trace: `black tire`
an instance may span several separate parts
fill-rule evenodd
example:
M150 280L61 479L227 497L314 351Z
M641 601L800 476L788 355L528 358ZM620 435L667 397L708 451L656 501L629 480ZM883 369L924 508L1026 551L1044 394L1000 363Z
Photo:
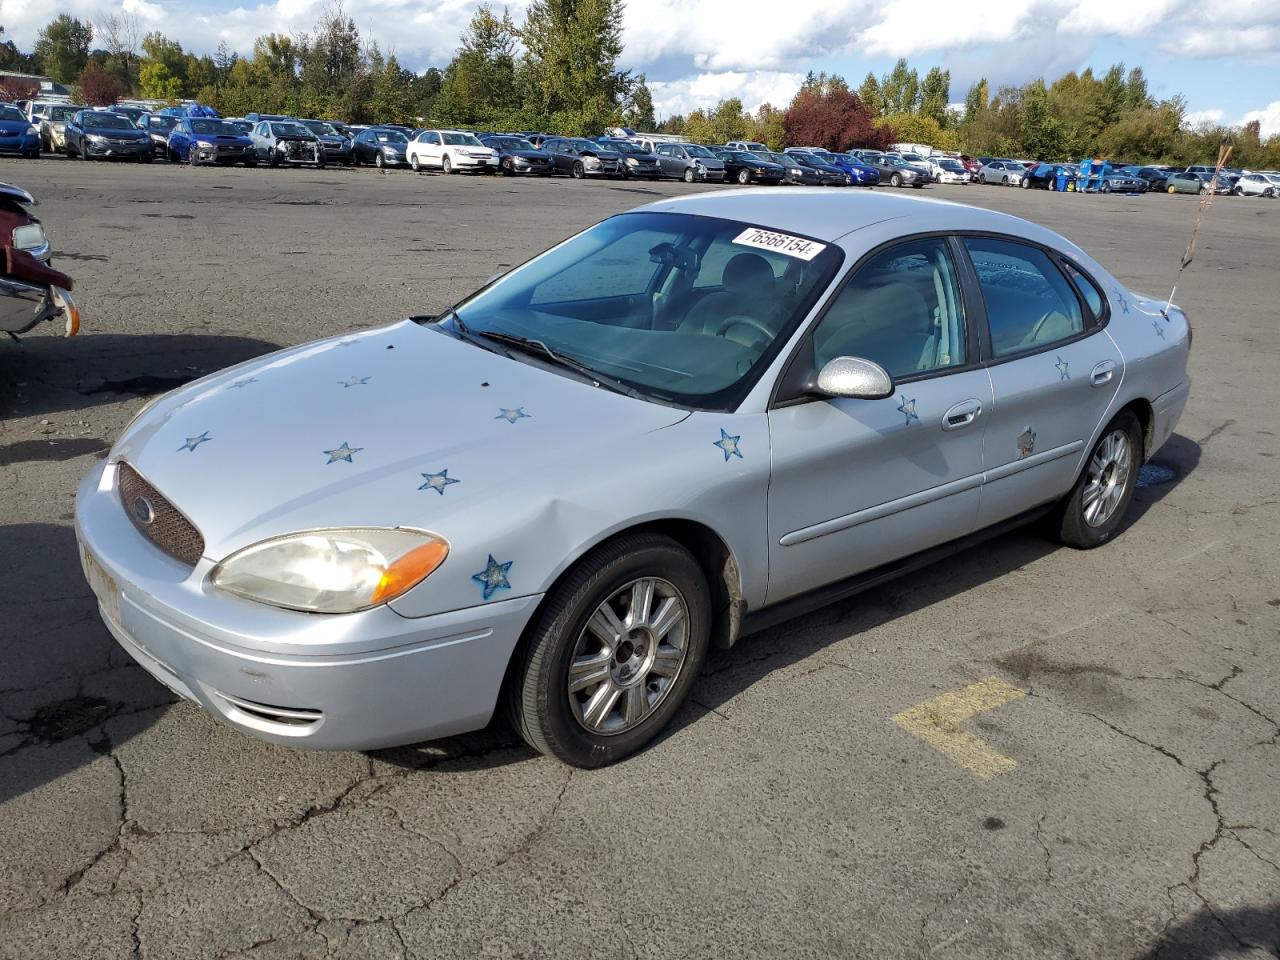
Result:
M1004 175L1001 179L1001 186L1009 186L1009 179L1008 175Z
M513 161L509 158L502 160L500 165L501 173L507 177L514 176Z
M751 183L751 175L749 170L745 169L741 169L736 176L737 182L741 185L747 185Z
M1111 193L1111 188L1109 181L1104 181L1101 185L1099 189L1100 193Z
M1166 189L1167 194L1176 194L1177 190L1175 186L1169 185Z
M585 179L585 168L581 161L575 161L572 167L571 174L574 179Z
M900 174L894 172L890 179L890 184L896 188L902 186L903 180Z
M385 160L383 155L380 151L375 157L374 165L379 169L383 169L385 166ZM418 169L416 165L414 167L415 171Z
M1032 185L1029 177L1024 177L1021 182L1021 187L1024 189L1030 189Z
M360 155L358 151L353 151L351 162L352 167L357 167L361 165L362 161Z
M258 165L258 160L254 157L249 157L243 161L245 169L254 168Z
M1056 539L1065 545L1078 549L1091 549L1110 541L1121 525L1132 499L1144 453L1144 437L1141 424L1132 410L1123 410L1107 425L1088 457L1074 487L1051 516L1052 529ZM1085 520L1083 503L1085 490L1089 483L1089 467L1107 439L1118 431L1125 434L1129 445L1129 470L1119 502L1105 522L1092 527Z
M711 606L707 581L692 554L666 536L642 533L624 536L588 555L552 590L514 658L507 686L507 704L514 726L534 749L576 767L593 768L616 762L648 745L666 726L683 705L705 659L710 634ZM579 721L566 693L569 667L577 642L588 621L602 603L630 582L643 577L660 577L677 589L688 611L687 655L667 693L650 714L631 729L611 735L591 732Z
M696 173L693 167L689 167L684 170L683 178L684 182L691 184L696 182Z
M268 166L272 168L277 168L280 162L278 153L274 148L270 152L268 159Z
M446 175L451 175L453 172L453 168L451 158L446 154L442 159L442 172Z

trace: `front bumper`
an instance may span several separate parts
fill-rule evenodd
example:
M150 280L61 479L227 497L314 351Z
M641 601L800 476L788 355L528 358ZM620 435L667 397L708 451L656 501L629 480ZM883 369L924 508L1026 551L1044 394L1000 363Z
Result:
M193 144L190 148L189 156L194 162L228 164L243 163L256 158L252 147L244 146L215 145L208 147L200 147Z
M549 160L532 160L528 158L516 156L512 158L511 168L517 173L546 174L550 172L552 168Z
M152 157L155 153L151 139L125 142L108 140L95 142L87 139L81 141L82 149L86 156L105 159L129 159L133 160Z
M74 336L79 330L79 313L68 292L58 287L44 287L8 276L0 276L0 332L17 335L27 332L43 322L63 318L65 336Z
M134 529L120 504L115 485L116 466L106 463L95 466L81 484L76 502L76 530L86 573L107 627L124 649L145 669L181 697L193 701L235 729L270 742L310 749L372 749L442 737L482 728L491 718L509 658L541 596L521 597L419 618L405 618L386 606L348 615L314 615L283 610L221 594L206 582L214 561L204 557L192 571L155 548Z
M498 165L496 160L489 158L473 157L462 155L457 155L449 157L454 168L460 170L473 170L496 169Z
M0 136L0 153L11 153L28 156L38 154L41 148L41 142L38 134L23 134L16 136Z

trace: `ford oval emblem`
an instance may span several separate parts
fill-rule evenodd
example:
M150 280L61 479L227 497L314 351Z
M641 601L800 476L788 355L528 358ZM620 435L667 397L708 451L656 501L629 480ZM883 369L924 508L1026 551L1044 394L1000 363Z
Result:
M132 511L138 522L145 526L153 523L155 519L155 510L150 500L144 496L136 496L132 503Z

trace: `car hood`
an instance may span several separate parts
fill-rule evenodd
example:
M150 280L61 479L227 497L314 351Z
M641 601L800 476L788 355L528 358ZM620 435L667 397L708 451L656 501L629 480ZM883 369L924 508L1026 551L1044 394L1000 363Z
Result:
M575 460L618 456L632 438L683 420L689 412L612 393L533 365L490 352L434 329L408 321L367 332L305 344L215 374L168 394L136 420L112 450L111 461L127 461L202 530L208 556L216 560L264 538L307 529L351 525L431 527L440 522L451 492L490 498L496 511L513 496L531 495L538 483L571 476ZM444 473L467 488L423 489L424 475Z
M0 131L7 133L25 133L33 125L27 121L0 120Z
M120 140L138 140L150 137L141 129L132 129L85 127L82 132L87 135L98 135Z
M514 150L506 151L507 155L532 160L538 160L549 161L550 157L547 153L537 150L521 150Z

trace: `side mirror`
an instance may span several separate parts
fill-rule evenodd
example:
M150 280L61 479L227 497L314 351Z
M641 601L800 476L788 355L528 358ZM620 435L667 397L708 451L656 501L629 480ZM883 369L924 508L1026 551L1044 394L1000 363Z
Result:
M829 360L819 372L814 383L815 391L826 396L857 399L883 399L893 395L894 389L892 378L886 370L872 361L855 357L841 356Z

